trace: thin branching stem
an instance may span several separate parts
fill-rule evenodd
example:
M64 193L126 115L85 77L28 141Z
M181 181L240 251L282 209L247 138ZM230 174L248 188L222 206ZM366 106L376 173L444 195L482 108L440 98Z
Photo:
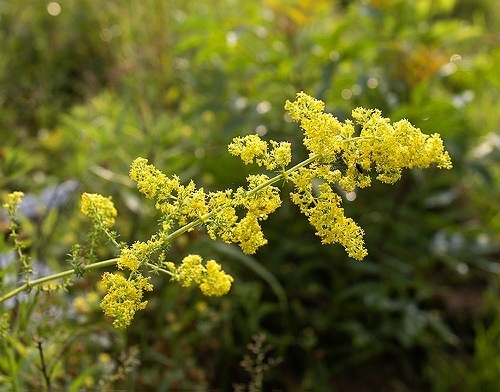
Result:
M24 291L27 291L43 283L67 277L75 273L75 269L70 269L65 271L43 277L38 279L32 280L15 289L4 295L0 299L0 303L5 301ZM119 258L114 258L103 261L97 262L84 266L82 270L87 271L102 268L116 264Z
M46 387L46 391L49 392L52 390L51 387L51 382L49 374L47 370L47 368L44 356L43 349L42 344L43 346L43 341L39 338L34 338L34 340L37 345L38 350L40 358L41 365L40 369L43 374L45 382Z

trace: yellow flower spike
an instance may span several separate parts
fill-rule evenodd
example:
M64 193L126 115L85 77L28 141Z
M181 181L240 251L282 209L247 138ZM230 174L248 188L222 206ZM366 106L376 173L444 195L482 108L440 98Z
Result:
M186 225L191 218L198 218L206 214L209 209L206 202L207 196L202 188L196 189L195 183L191 181L185 186L180 183L180 178L175 175L168 177L152 165L148 164L147 160L143 158L136 158L131 165L130 177L137 182L137 186L140 192L144 194L147 198L157 198L155 208L169 219L163 222L164 231L167 231L176 224L180 227Z
M100 224L104 224L108 227L112 227L115 222L115 217L117 216L117 212L112 201L112 197L105 197L99 194L83 193L81 199L81 212L85 215L91 218L95 225L99 226Z
M318 154L323 160L332 161L335 157L337 152L341 150L344 146L344 139L341 135L344 129L344 125L339 120L329 113L322 113L325 106L323 102L315 99L302 92L297 94L297 98L295 102L286 101L285 108L290 114L293 120L300 123L301 128L304 130L304 138L303 142L306 148L312 153Z
M248 191L241 188L239 188L234 199L236 204L240 205L246 208L250 214L255 216L261 220L267 219L268 215L276 210L282 203L279 193L279 189L270 185L250 195L248 194L255 188L269 180L269 176L262 174L258 175L251 175L246 178L249 183Z
M138 260L137 256L133 250L128 248L125 248L121 250L119 259L117 262L117 268L122 270L126 268L130 269L131 271L135 271L139 268L140 264L139 260Z
M231 243L233 239L233 233L232 235L233 228L238 219L232 200L232 195L233 193L231 190L213 192L209 194L208 208L212 211L218 211L209 221L205 222L207 232L211 239L215 240L219 237L224 242Z
M287 142L278 142L270 140L271 150L268 152L268 143L262 140L259 135L253 135L234 138L228 147L228 152L232 155L239 156L245 164L256 163L260 166L264 166L269 170L273 170L277 167L285 168L291 161L291 144Z
M148 165L148 160L144 158L138 157L132 162L129 175L131 179L137 182L137 186L140 192L144 194L147 198L151 199L155 197L163 184L164 184L167 177L152 165Z
M115 328L122 329L127 327L131 322L136 312L145 308L148 301L142 301L143 291L152 291L153 287L149 282L149 278L144 277L140 274L135 274L128 279L118 274L105 272L102 277L102 282L107 288L107 293L101 302L101 307L106 315L114 318L113 324Z
M345 217L343 208L340 207L341 203L341 198L328 184L324 183L318 186L320 192L317 198L314 199L314 203L307 205L302 205L301 209L308 218L310 222L317 230L316 234L321 238L323 244L339 243L343 246L350 257L359 260L363 259L367 254L364 244L363 237L364 231L350 218Z

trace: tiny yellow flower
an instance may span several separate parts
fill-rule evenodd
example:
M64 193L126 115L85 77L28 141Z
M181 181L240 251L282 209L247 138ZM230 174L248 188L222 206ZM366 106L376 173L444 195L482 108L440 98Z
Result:
M95 225L100 226L101 223L108 227L112 227L115 222L115 217L117 216L117 212L111 199L111 197L105 197L99 194L82 193L81 202L81 212L85 215L91 218Z
M220 296L226 294L229 290L233 281L232 277L224 272L219 264L212 260L207 261L205 267L202 263L202 258L198 255L194 255L190 254L183 259L180 266L176 268L173 263L167 263L167 267L173 274L173 280L177 281L184 287L188 287L193 283L197 284L204 295L211 296Z
M194 255L190 254L183 259L180 266L176 270L174 277L175 280L180 282L183 287L189 287L193 281L198 284L202 281L201 280L202 275L204 272L204 268L202 264L202 258L198 255Z
M204 274L200 288L204 295L209 296L221 296L226 294L231 288L231 284L234 280L232 277L224 272L219 264L213 260L209 260L206 264L206 273Z

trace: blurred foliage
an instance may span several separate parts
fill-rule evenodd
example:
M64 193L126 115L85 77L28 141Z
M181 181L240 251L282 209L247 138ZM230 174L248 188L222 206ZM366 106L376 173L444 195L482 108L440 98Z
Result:
M172 261L192 251L219 260L236 279L230 295L213 301L156 277L148 305L124 334L112 330L93 297L97 275L79 281L66 293L23 298L1 309L15 315L11 331L0 343L0 390L39 390L43 385L38 345L32 338L40 339L48 365L52 366L52 386L74 391L97 388L176 390L230 389L233 384L251 382L248 373L239 365L254 334L264 332L282 362L264 375L264 387L300 390L349 390L378 389L404 391L421 388L437 390L495 390L500 370L498 365L500 242L500 145L497 110L500 99L500 12L494 0L421 0L321 1L315 0L259 1L225 0L59 1L60 14L49 15L47 1L0 0L0 197L15 189L33 195L71 178L79 182L80 190L112 195L119 212L117 227L124 241L147 238L156 222L151 204L141 199L127 176L129 162L142 155L167 174L175 173L210 190L238 186L252 170L226 154L226 145L233 137L251 132L292 142L297 159L301 157L299 129L284 114L283 103L301 89L327 102L327 109L343 120L355 106L377 107L394 120L405 117L428 133L440 132L453 158L454 171L409 171L393 188L377 184L344 202L347 212L364 227L369 255L361 264L348 259L338 246L322 246L307 222L285 198L282 208L263 225L270 244L254 256L244 256L234 248L211 242L199 231L179 239L171 249ZM39 271L65 269L71 244L83 241L87 223L78 215L77 195L63 208L43 210L37 217L21 222ZM2 235L0 242L2 283L16 277L15 265L5 256L10 249ZM104 245L101 257L113 257L114 250Z

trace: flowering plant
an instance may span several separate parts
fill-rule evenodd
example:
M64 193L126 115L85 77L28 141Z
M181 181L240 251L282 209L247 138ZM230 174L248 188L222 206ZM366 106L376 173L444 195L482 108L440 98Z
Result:
M147 272L164 273L185 287L195 284L207 296L221 296L229 291L233 280L215 260L204 261L200 255L188 255L178 264L168 260L168 247L176 237L203 225L211 239L238 244L245 253L252 254L267 242L260 224L282 204L279 189L275 184L287 182L292 184L291 200L309 220L324 244L340 243L350 257L361 261L367 254L363 239L364 232L352 219L345 216L338 188L348 192L369 186L374 171L378 180L388 184L396 182L400 177L404 168L426 168L434 164L439 168L452 169L451 160L438 134L426 135L405 120L392 123L377 110L358 108L352 111L352 120L341 122L332 115L324 112L324 103L302 92L292 102L287 101L285 106L294 121L299 123L304 133L303 143L309 154L307 159L292 166L291 144L287 142L265 141L255 134L233 139L228 148L229 153L240 157L246 165L254 163L275 174L254 174L247 177L248 186L207 193L192 181L184 186L176 175L169 177L140 157L132 162L130 176L137 184L138 189L146 198L155 200L155 207L160 214L160 224L157 232L144 242L138 241L130 245L118 242L118 234L112 230L117 213L111 199L98 194L83 193L81 203L81 212L92 220L88 246L74 246L72 252L72 269L35 280L30 280L31 269L28 258L23 257L22 243L17 240L15 214L22 195L19 191L11 194L4 206L12 222L11 235L23 263L26 276L25 283L0 297L0 303L33 287L48 288L43 284L66 277L65 286L71 282L66 278L73 275L80 276L87 271L116 264L119 272L102 274L102 282L108 290L101 303L101 307L106 315L114 317L114 327L123 328L129 325L137 311L145 308L148 302L143 300L144 291L154 290ZM103 261L96 261L95 251L97 236L102 234L115 245L119 253L119 257Z

